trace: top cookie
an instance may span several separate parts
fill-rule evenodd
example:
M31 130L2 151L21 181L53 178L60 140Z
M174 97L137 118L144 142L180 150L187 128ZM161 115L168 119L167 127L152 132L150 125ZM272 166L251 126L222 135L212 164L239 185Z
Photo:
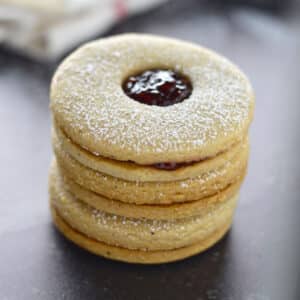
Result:
M71 140L92 153L122 161L131 161L141 164L153 164L163 162L183 162L196 161L217 155L243 139L247 131L253 115L254 97L251 86L245 75L235 66L226 59L207 49L188 43L173 39L141 34L125 34L92 42L80 48L67 58L59 67L53 79L51 87L51 107L55 121ZM167 106L159 106L143 104L128 97L122 89L123 82L131 75L153 69L173 70L186 76L192 84L192 91L190 96L182 102Z

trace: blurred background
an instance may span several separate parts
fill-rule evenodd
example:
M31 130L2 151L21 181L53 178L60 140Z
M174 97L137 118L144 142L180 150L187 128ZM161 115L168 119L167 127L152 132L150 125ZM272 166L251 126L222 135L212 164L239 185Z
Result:
M300 75L300 2L295 0L183 0L52 0L46 1L24 0L0 0L0 135L1 139L0 158L0 236L2 243L0 250L0 299L83 299L82 297L110 299L177 299L266 300L300 300L300 267L298 256L300 241L299 229L300 191L300 164L297 150L300 145ZM135 266L128 267L96 258L79 250L63 240L51 227L47 198L47 173L52 155L50 141L49 84L55 68L68 53L85 41L122 32L144 32L179 38L206 46L224 55L240 66L249 77L256 92L257 102L254 122L251 131L251 152L249 172L241 193L241 199L233 228L229 236L209 252L181 263L149 269Z

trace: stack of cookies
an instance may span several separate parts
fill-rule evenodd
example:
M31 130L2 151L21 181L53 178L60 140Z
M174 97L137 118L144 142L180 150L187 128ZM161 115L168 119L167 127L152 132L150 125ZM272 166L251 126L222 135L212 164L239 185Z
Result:
M52 143L56 157L51 166L49 184L51 209L55 225L69 239L78 245L96 254L113 259L137 263L159 263L179 260L203 251L221 239L231 226L240 187L246 172L249 148L248 141L248 129L253 115L254 99L252 88L244 74L228 60L205 48L177 40L147 35L126 34L92 42L80 48L68 57L58 68L51 85L51 107L53 119Z

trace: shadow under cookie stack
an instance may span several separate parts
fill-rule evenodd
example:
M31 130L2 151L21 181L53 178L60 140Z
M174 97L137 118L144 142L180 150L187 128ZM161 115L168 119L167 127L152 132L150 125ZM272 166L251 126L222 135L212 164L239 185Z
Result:
M253 116L254 98L252 89L244 74L228 60L205 48L177 40L147 35L126 34L92 42L78 49L59 66L51 84L51 107L53 119L52 141L55 157L51 166L49 182L50 204L54 223L64 236L78 245L96 254L109 258L128 262L149 264L176 261L204 251L221 239L231 226L240 187L246 173L249 147L248 142L248 129Z

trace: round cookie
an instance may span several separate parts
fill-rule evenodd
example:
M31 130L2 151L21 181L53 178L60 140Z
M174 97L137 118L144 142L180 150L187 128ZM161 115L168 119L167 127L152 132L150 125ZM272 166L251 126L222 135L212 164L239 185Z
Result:
M76 244L92 253L111 259L130 263L147 264L155 264L172 262L186 258L204 251L215 244L217 242L227 233L231 225L231 220L222 226L205 239L195 244L185 247L171 250L155 251L151 251L131 250L124 248L109 245L90 238L75 230L60 217L55 208L51 207L53 221L58 230L67 238Z
M82 202L77 199L64 189L59 189L55 182L50 181L50 201L63 219L73 228L89 237L107 244L124 248L151 251L176 249L188 246L204 240L216 230L232 219L238 197L235 195L205 215L175 220L155 220L131 218L110 214L96 209Z
M58 189L65 189L83 202L99 210L118 215L134 218L159 219L163 219L167 220L172 219L176 219L190 217L200 215L204 215L215 209L219 204L224 202L235 195L238 191L242 182L243 178L236 182L230 185L225 189L214 195L197 201L192 201L178 204L160 205L140 205L130 204L116 200L109 199L86 189L82 187L69 178L61 175L56 165L56 161L53 161L50 172L50 180L56 184Z
M224 58L211 51L193 44L171 39L147 35L127 34L103 39L88 44L80 48L67 58L59 67L53 79L51 87L51 107L54 118L63 131L75 142L92 153L121 161L132 161L139 164L147 164L198 161L225 151L241 141L245 136L252 118L254 105L254 95L249 82L244 74L234 65ZM142 104L128 97L122 89L122 84L127 77L141 71L154 68L175 70L189 78L193 87L192 93L189 98L180 103L164 107Z
M53 140L59 142L64 151L71 155L72 157L85 166L110 176L115 177L129 181L144 181L148 182L163 181L173 181L196 177L204 173L215 169L226 163L224 162L231 160L242 148L245 143L248 143L247 139L235 145L223 152L218 154L214 157L208 158L202 161L193 163L189 165L181 167L172 171L168 170L161 170L149 165L139 165L132 162L118 161L107 158L91 153L85 149L82 148L65 135L59 127L54 124L54 128L52 131Z
M114 199L128 203L143 204L162 204L179 203L189 201L198 200L212 195L224 189L229 185L240 180L244 175L247 166L248 150L248 145L245 145L240 153L230 161L226 162L224 166L206 173L194 178L179 181L169 182L138 182L126 181L97 172L80 164L62 149L59 144L53 141L54 150L59 168L63 175L72 179L77 183L82 186L109 199Z

